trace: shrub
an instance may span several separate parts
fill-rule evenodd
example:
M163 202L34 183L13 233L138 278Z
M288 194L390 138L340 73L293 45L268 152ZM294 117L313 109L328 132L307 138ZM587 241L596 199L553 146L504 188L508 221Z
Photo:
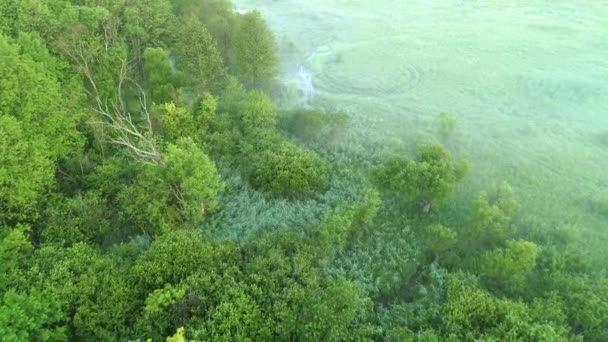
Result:
M452 190L457 182L465 176L469 165L465 162L453 162L442 144L435 143L419 146L416 160L409 160L400 156L389 158L376 173L376 179L384 188L398 193L421 204L426 212L430 210L433 200L445 198Z
M299 148L292 144L284 142L275 149L262 152L256 159L254 163L254 169L250 177L250 182L255 188L267 190L276 195L294 198L301 198L306 197L321 191L327 186L328 180L328 167L325 161L312 151Z

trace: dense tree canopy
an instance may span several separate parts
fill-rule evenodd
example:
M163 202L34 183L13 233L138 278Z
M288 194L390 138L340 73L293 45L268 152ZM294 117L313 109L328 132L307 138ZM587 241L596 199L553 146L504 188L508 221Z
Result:
M468 163L455 161L441 143L421 144L413 158L389 156L381 146L362 148L350 127L348 114L316 108L288 110L275 105L279 56L276 40L259 11L238 14L228 0L0 0L0 340L5 341L431 341L608 341L608 279L604 268L591 262L588 253L570 243L579 227L564 224L548 227L520 217L515 190L505 183L474 198L458 193L457 184L465 178ZM438 138L446 143L455 125L455 116L442 113Z

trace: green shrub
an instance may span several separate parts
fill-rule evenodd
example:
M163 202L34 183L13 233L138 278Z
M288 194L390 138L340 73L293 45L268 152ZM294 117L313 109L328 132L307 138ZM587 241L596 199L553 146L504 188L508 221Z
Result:
M324 190L328 183L328 167L325 161L320 158L317 154L309 150L299 148L292 144L284 142L275 149L262 152L255 160L250 178L251 185L256 188L266 190L276 195L294 198L301 198L309 196Z
M422 205L425 211L430 210L433 200L445 198L452 190L457 182L463 178L468 169L468 164L464 162L454 162L441 144L434 143L419 146L416 158L412 161L400 156L388 158L376 173L376 179L384 189L396 192L405 197Z

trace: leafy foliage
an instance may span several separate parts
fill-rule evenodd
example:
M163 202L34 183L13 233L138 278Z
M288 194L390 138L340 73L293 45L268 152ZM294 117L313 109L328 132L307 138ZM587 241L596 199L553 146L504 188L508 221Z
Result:
M8 341L118 340L283 341L608 341L608 280L603 266L592 263L576 224L536 222L518 216L514 190L506 184L475 199L472 208L453 217L455 206L433 207L435 202L449 198L460 202L462 196L449 196L466 173L467 163L454 161L441 144L420 145L413 160L399 156L380 161L387 146L365 145L348 128L348 115L309 108L283 112L265 92L272 88L280 66L276 41L258 11L238 14L228 0L8 0L0 2L0 337ZM438 133L445 144L454 128L455 117L442 113ZM590 200L591 207L602 211L603 196Z
M250 11L241 18L234 40L235 67L238 78L246 88L261 88L268 87L277 73L278 49L273 35L262 18L260 12L256 11Z
M464 162L456 163L451 160L446 150L439 144L419 145L417 156L415 160L409 160L402 157L393 157L386 160L382 166L377 172L376 176L380 184L385 188L399 193L407 198L421 203L428 206L434 199L441 199L445 197L451 192L457 181L463 178L466 173L468 166Z
M144 68L147 87L150 93L150 100L154 103L159 104L169 102L175 99L176 95L176 87L179 83L179 76L174 73L171 67L171 62L169 53L165 50L161 48L147 48L144 52Z
M255 187L268 190L277 195L295 198L305 197L320 192L326 188L328 180L328 166L314 152L297 148L293 145L288 143L284 143L275 149L262 152L253 165L254 169L251 176L251 184Z
M198 94L205 92L218 91L224 84L227 77L222 59L217 49L215 42L205 26L194 16L188 16L181 19L181 23L178 27L176 34L177 35L175 49L178 68L184 72L188 78L188 83L194 87Z
M0 301L0 333L5 341L22 341L26 340L49 341L63 341L66 337L65 327L61 325L65 319L63 313L60 311L56 300L52 298L47 298L37 291L28 295L24 295L10 290L5 292L3 297Z

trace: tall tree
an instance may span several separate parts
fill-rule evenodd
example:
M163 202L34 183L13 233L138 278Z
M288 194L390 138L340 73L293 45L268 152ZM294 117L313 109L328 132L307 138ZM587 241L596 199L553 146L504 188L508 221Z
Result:
M35 218L35 206L43 192L53 183L55 164L58 160L78 152L82 143L82 137L75 127L83 115L76 110L69 111L67 100L70 96L64 94L54 74L45 68L45 63L35 61L26 52L20 51L15 42L0 35L0 116L0 221L11 218Z
M139 75L143 75L143 54L146 47L168 47L173 40L173 27L176 23L172 10L172 6L169 0L140 0L138 1L129 1L124 10L124 25L130 49L138 67Z
M234 47L235 59L235 71L240 81L249 89L268 87L271 83L277 74L279 62L278 53L275 37L266 24L258 10L246 13L241 19L235 37Z
M147 48L144 52L144 66L146 82L146 87L149 94L149 100L157 104L163 104L176 98L176 91L177 75L173 72L169 55L167 51L161 48Z
M189 84L195 91L199 95L205 92L218 92L226 84L227 76L223 62L215 43L211 35L204 25L195 16L187 16L181 20L176 32L176 38L175 51L178 68L187 75Z

